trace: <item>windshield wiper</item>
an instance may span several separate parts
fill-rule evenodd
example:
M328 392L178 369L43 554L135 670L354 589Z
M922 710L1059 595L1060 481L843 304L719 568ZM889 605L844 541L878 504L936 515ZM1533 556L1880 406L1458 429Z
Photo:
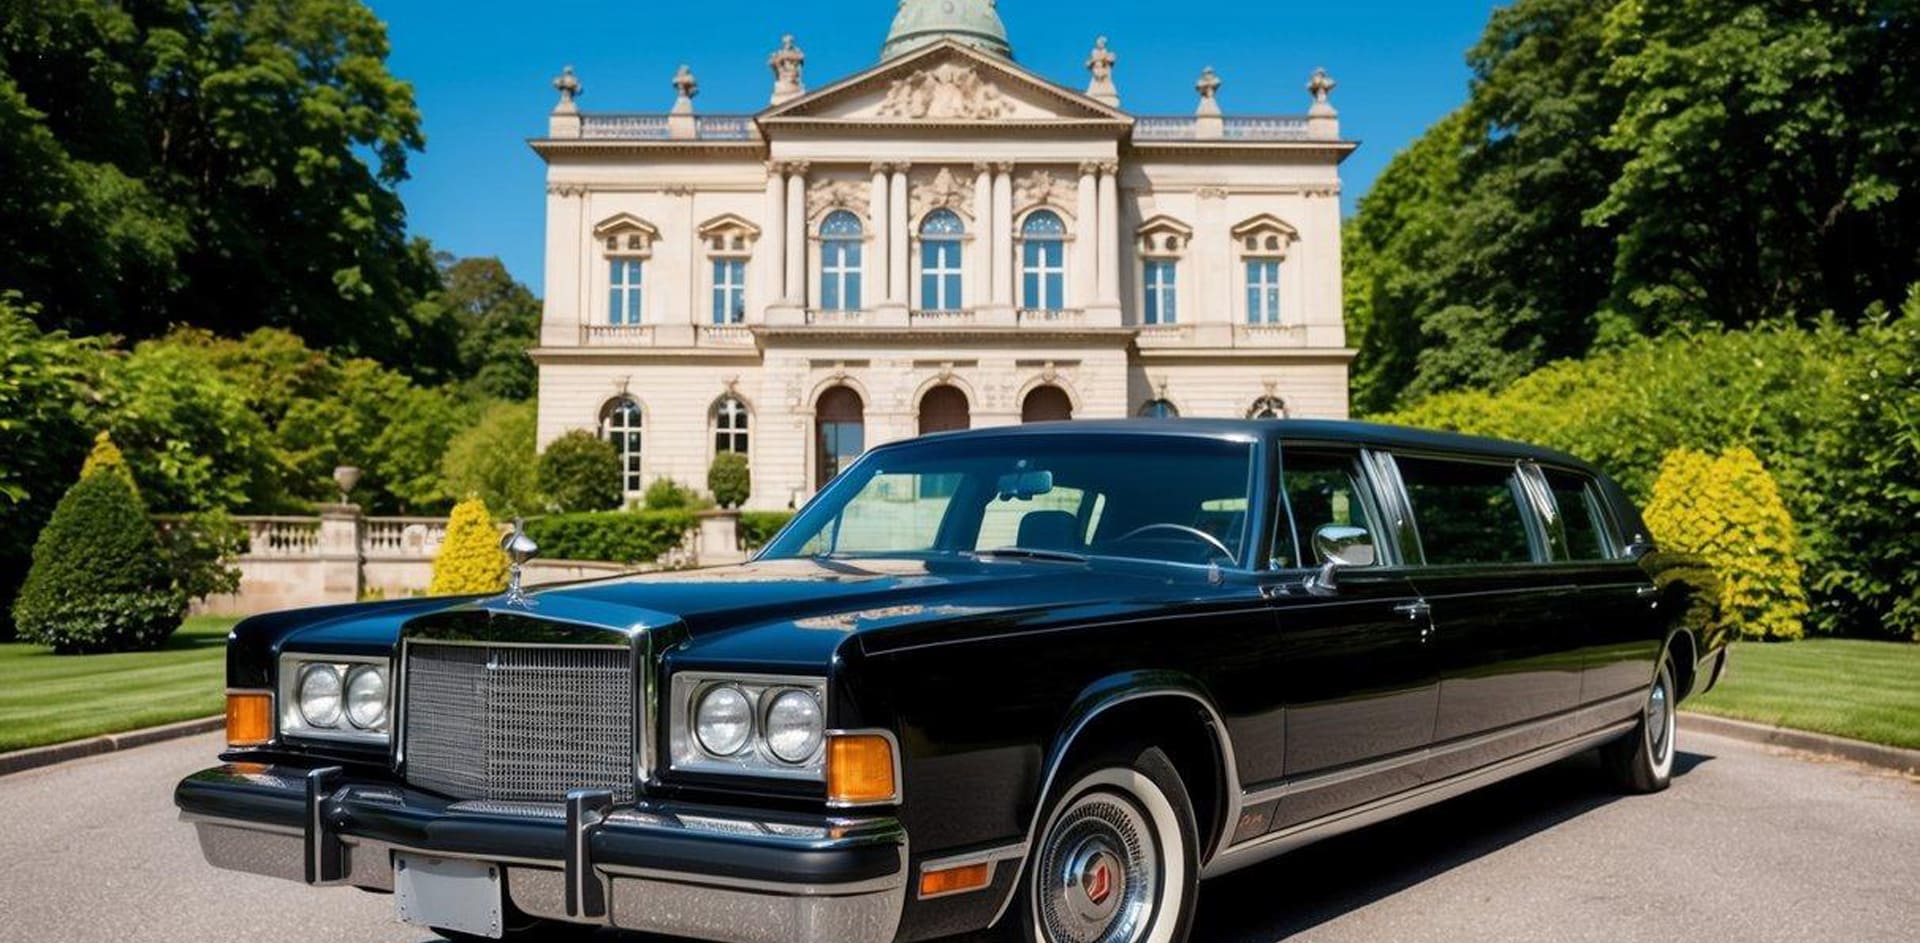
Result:
M985 550L974 551L973 556L981 558L1011 558L1048 560L1062 562L1085 563L1089 559L1086 555L1059 550L1012 547L1002 547Z

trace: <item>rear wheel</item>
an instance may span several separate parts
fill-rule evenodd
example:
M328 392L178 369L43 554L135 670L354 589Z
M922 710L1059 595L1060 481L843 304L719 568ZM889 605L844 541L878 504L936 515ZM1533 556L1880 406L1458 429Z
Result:
M1664 655L1635 729L1628 735L1602 748L1603 764L1617 787L1630 793L1652 793L1666 789L1670 782L1675 750L1676 704L1673 661Z
M1183 943L1188 937L1197 892L1199 872L1197 832L1190 798L1173 764L1161 749L1149 747L1115 752L1079 765L1066 780L1071 783L1051 804L1025 874L1016 913L1029 943Z

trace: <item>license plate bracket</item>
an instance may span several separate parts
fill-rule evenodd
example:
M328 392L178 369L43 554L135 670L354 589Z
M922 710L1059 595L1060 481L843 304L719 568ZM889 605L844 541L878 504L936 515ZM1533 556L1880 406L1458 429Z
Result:
M398 919L417 925L458 931L497 939L503 936L501 866L489 862L411 854L394 853L394 896Z

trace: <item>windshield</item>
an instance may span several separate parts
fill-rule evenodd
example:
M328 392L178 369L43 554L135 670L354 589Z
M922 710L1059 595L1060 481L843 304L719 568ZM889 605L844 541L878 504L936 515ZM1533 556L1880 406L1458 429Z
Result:
M889 448L867 455L830 484L765 551L761 558L998 555L1064 559L1104 556L1198 564L1236 565L1244 558L1253 444L1193 437L1058 434L948 439Z

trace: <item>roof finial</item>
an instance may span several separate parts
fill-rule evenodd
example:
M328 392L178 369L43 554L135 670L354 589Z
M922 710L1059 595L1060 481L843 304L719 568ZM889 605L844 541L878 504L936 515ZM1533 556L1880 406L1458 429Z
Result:
M572 65L566 65L560 75L553 79L552 85L560 94L560 99L554 111L570 113L578 110L574 100L583 93L583 86L576 76Z
M1206 66L1194 86L1200 97L1196 112L1195 137L1203 139L1217 139L1224 136L1224 116L1218 100L1218 91L1224 84L1212 66Z
M787 34L782 37L781 46L769 57L768 64L775 77L770 104L779 105L805 95L803 80L803 69L806 58L804 53L796 44L793 34Z
M1332 140L1339 138L1338 112L1330 102L1328 97L1337 84L1328 74L1324 68L1315 68L1306 87L1312 97L1312 104L1308 113L1308 136L1313 139Z
M1107 36L1098 36L1086 62L1086 67L1092 76L1086 95L1112 106L1118 107L1120 98L1112 76L1117 57L1109 48Z

